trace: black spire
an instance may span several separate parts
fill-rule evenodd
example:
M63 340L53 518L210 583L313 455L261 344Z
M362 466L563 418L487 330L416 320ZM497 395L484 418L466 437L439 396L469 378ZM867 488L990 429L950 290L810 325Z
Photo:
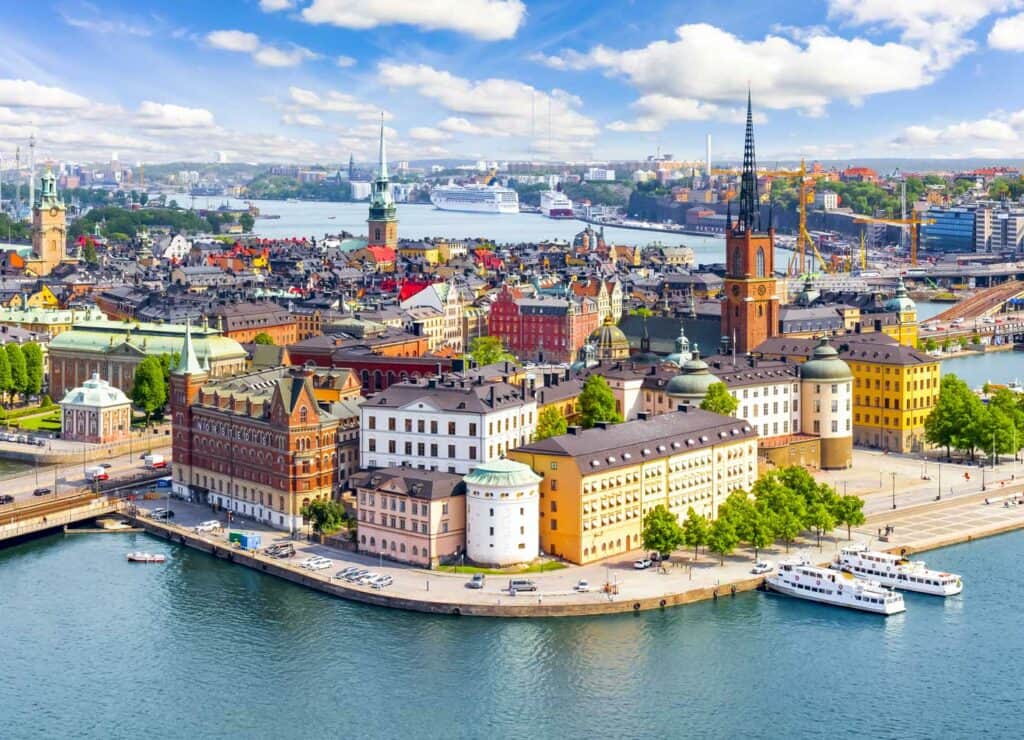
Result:
M754 146L751 95L748 87L748 102L744 149L744 156L739 199L740 207L738 226L747 231L760 230L760 224L757 188L755 151Z

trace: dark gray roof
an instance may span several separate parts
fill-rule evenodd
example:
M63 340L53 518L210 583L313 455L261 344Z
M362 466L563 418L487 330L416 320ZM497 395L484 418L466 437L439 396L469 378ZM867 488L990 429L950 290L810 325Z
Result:
M387 390L371 395L364 404L364 408L397 408L406 406L420 400L427 402L443 411L458 413L487 413L496 409L518 406L525 403L518 389L506 383L473 383L431 379L421 382L410 381L391 385Z
M408 467L388 467L354 474L350 479L351 485L356 488L360 488L398 495L406 495L417 499L434 500L454 496L465 495L465 486L460 475L437 471L431 471Z
M831 343L838 351L841 358L846 361L863 361L895 365L933 364L939 361L924 353L899 344L896 340L881 332L871 332L862 334L847 334L831 337ZM753 350L756 356L801 357L810 358L819 343L818 339L797 339L786 337L775 337L765 341Z
M570 433L526 445L520 448L523 452L566 456L575 458L581 470L593 472L633 465L643 461L680 453L739 439L756 438L756 433L746 421L716 414L689 406L685 411L672 412L645 419Z

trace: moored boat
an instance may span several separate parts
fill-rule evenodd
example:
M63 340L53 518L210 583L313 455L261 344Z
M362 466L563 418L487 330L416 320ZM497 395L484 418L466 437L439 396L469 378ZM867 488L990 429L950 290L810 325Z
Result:
M131 562L158 563L162 563L166 561L166 556L158 553L138 552L131 552L127 554L127 560Z
M902 595L884 587L876 581L856 578L851 574L811 565L808 561L800 559L781 562L777 571L766 578L765 583L768 589L785 595L831 605L849 608L889 616L906 610Z
M963 589L962 578L958 575L928 569L923 561L911 561L899 555L883 552L869 550L865 545L850 545L841 549L831 567L858 577L874 579L886 587L934 595L945 596L960 594Z

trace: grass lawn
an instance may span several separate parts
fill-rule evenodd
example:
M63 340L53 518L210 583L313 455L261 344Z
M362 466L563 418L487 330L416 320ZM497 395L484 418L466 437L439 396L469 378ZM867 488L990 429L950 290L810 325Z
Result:
M567 564L557 561L552 562L536 563L521 567L515 567L504 569L496 569L464 565L455 566L451 565L438 566L437 570L450 573L481 573L487 575L510 575L549 572L566 568Z
M57 412L13 421L11 423L21 429L27 431L61 431L61 415L59 410L55 411Z

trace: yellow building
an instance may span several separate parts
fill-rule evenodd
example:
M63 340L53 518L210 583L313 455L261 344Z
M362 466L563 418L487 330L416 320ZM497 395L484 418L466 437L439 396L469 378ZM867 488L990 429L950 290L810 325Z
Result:
M60 301L48 286L44 285L38 290L29 294L14 294L7 304L8 307L20 309L31 308L56 309L60 307Z
M896 316L896 324L883 324L882 332L894 339L902 345L907 347L916 348L918 343L918 323L915 303L909 296L902 278L900 276L895 295L886 302L885 308Z
M853 442L857 445L903 453L914 453L925 449L924 428L925 421L937 402L940 388L940 362L922 352L902 345L885 333L873 332L868 334L840 336L835 339L834 344L854 375L853 394ZM755 348L754 356L772 359L786 357L801 363L810 357L816 345L814 340L775 337Z
M398 247L399 256L409 260L415 260L420 259L430 266L434 266L440 263L440 251L438 247L432 244L424 242L417 242L413 243L405 243Z
M734 490L750 489L757 477L757 440L755 431L743 421L692 408L654 417L643 416L636 421L584 430L573 427L568 434L525 445L508 453L510 458L525 463L543 478L541 485L540 538L543 551L581 565L642 548L643 517L661 503L682 522L691 508L709 520L716 516L719 504Z
M86 309L59 309L37 308L23 309L19 307L0 308L0 325L15 326L41 335L45 334L53 338L71 329L74 324L85 321L101 321L107 318L100 309L94 306Z

